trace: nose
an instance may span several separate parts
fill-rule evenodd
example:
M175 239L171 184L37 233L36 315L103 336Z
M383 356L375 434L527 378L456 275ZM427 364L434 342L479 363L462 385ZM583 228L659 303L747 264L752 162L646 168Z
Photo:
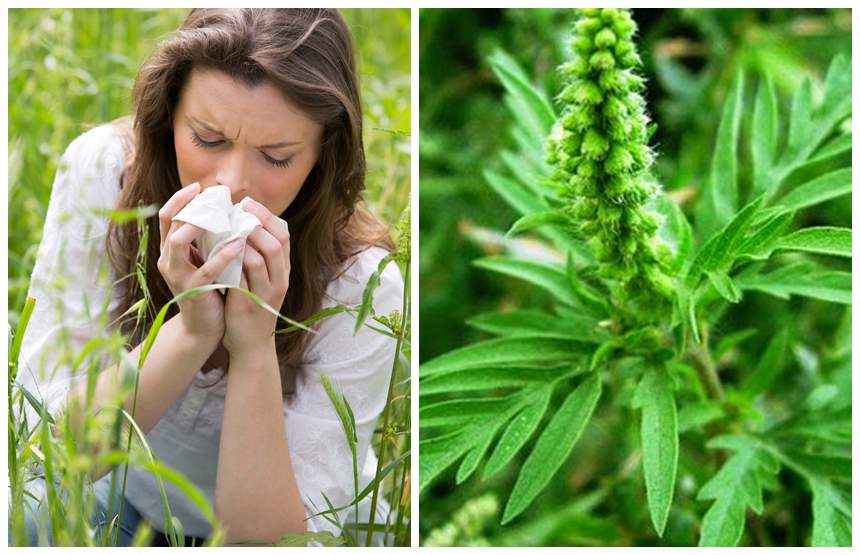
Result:
M250 178L248 161L244 152L238 148L233 148L228 152L219 160L216 175L216 181L218 185L223 185L228 186L231 192L232 202L236 203L250 194Z

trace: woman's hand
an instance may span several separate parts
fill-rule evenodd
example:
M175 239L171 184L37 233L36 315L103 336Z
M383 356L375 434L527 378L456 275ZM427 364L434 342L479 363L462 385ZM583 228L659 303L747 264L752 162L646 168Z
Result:
M262 224L248 236L244 258L241 286L251 291L279 312L289 286L290 264L290 235L286 222L274 215L261 204L252 201L245 204L245 210L255 214ZM242 354L253 353L273 345L273 334L277 321L277 317L261 307L245 293L232 289L227 292L225 311L226 328L223 343L232 358Z
M157 265L158 269L173 294L177 295L190 289L212 283L241 249L241 242L235 241L225 247L215 256L204 263L192 241L202 235L203 229L188 223L171 220L175 215L199 193L199 183L178 190L159 211L161 253ZM196 295L179 302L180 316L187 332L192 336L212 344L213 350L224 333L224 302L218 292L213 290Z

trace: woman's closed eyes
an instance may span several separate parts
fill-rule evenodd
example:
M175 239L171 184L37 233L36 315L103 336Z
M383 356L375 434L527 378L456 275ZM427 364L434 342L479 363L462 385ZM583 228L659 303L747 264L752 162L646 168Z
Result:
M214 140L215 141L206 140L199 136L196 131L192 130L191 135L192 142L198 147L206 149L213 149L225 143L224 139ZM281 168L289 167L294 156L292 155L285 159L276 159L261 151L261 153L267 162L273 166Z

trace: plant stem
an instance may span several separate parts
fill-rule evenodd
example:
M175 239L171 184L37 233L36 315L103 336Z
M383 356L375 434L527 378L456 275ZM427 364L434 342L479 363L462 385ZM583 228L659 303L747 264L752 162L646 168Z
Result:
M704 384L710 398L720 401L724 400L725 394L714 362L708 348L708 335L707 328L702 328L701 346L697 346L690 351L695 367L700 379Z
M402 318L395 349L387 396L387 400L383 414L382 434L380 444L380 451L377 463L368 525L367 529L365 546L370 547L373 533L376 509L378 501L381 471L383 467L385 454L385 445L388 438L388 427L396 377L396 371L404 337L409 320L408 310L409 294L409 286L411 258L408 258L404 274L404 282L402 306Z

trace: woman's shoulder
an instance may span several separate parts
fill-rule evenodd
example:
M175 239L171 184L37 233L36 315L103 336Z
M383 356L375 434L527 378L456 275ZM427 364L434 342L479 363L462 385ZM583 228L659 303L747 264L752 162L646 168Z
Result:
M120 188L120 177L126 158L126 150L121 127L115 123L97 126L82 133L69 144L57 166L57 171L51 193L51 199L46 226L47 230L79 235L89 235L96 231L89 228L101 228L100 222L94 221L95 211L114 208L118 199ZM61 226L62 230L53 228Z
M339 304L355 305L361 303L364 290L368 282L378 269L381 262L389 255L389 251L380 247L372 246L362 250L347 260L344 270L329 284L326 294L327 298L324 304L329 306ZM401 273L395 260L390 260L379 275L379 282L374 293L374 307L377 314L385 314L399 307L402 298L403 284Z
M93 174L97 174L119 170L126 159L126 130L122 121L118 121L96 126L82 133L69 144L63 156L63 161L67 167L73 167L81 172Z

